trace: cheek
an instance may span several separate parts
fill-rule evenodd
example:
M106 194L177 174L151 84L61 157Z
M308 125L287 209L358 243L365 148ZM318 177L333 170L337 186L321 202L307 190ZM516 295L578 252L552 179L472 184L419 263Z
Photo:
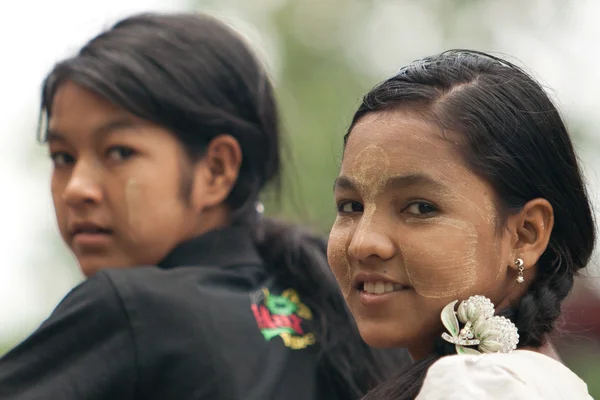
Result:
M127 227L123 229L130 241L135 244L141 244L145 246L154 245L161 247L162 242L168 242L179 239L191 220L190 218L186 218L184 205L180 198L176 185L161 185L157 181L149 182L129 178L123 186L122 218L115 223L125 223ZM169 180L172 182L177 180Z
M128 225L132 230L132 231L136 231L143 223L143 218L144 216L139 213L140 208L142 205L140 200L141 196L141 190L139 185L135 179L131 178L126 183L124 192L125 192L126 221Z
M471 223L443 218L436 218L433 226L423 226L419 228L421 232L415 232L405 236L411 240L405 240L401 249L404 259L407 275L411 284L421 296L429 298L437 298L454 297L471 289L476 285L478 277L478 265L480 261L478 256L479 240L477 232Z
M347 254L347 248L351 238L354 221L348 218L338 218L331 231L329 238L327 251L328 261L333 273L336 278L345 298L349 294L351 287L352 273L351 268Z
M62 235L66 235L66 205L63 199L63 195L65 186L62 180L53 175L51 181L51 194L56 218L58 226Z

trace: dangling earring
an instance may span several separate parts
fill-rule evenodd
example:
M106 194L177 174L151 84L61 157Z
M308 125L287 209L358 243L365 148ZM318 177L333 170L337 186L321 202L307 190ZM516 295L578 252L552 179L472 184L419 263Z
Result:
M524 283L525 280L523 275L524 269L524 262L521 258L517 258L515 261L515 265L518 269L517 280L516 278L517 283Z

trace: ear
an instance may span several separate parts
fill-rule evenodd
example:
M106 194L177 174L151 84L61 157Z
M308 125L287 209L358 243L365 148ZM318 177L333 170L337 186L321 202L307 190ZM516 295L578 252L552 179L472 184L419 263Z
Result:
M233 136L223 134L212 139L209 143L203 157L195 167L195 179L200 181L195 182L191 193L192 201L196 204L201 204L203 208L207 208L217 206L223 203L226 199L237 181L242 161L242 152L239 143Z
M540 257L546 249L550 238L554 223L554 214L552 205L545 199L541 198L537 198L526 203L519 214L509 217L511 229L515 233L513 247L515 258L521 258L524 263L523 267L527 270L535 266ZM511 262L511 268L517 269L516 265Z

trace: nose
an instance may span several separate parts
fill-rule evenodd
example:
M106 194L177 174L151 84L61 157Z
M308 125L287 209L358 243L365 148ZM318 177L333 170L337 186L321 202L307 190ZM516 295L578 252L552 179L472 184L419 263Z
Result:
M371 259L377 258L383 260L387 260L393 258L396 253L396 248L390 236L385 231L385 223L378 223L373 220L373 216L369 217L368 213L365 213L362 218L357 229L354 234L348 248L348 252L350 256L361 262L365 262Z
M62 196L67 205L73 207L77 207L86 204L97 204L102 201L103 193L97 177L98 173L95 167L84 162L78 161L73 168L71 175L65 188Z

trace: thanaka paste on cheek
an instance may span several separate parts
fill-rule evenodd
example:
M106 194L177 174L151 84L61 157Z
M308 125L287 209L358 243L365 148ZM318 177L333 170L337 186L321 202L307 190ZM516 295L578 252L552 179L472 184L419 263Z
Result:
M489 200L485 196L481 196L482 202L481 204L477 204L471 201L465 196L459 192L457 193L453 193L451 196L456 203L461 202L472 212L477 214L482 218L482 223L486 224L495 231L497 230L497 212L493 202ZM493 254L489 256L491 261L496 257L501 257L502 246L501 245L501 237L499 237L494 243ZM495 279L499 281L506 272L506 266L501 260L498 264L497 271ZM473 185L467 177L467 185Z
M447 272L440 272L439 277L441 284L445 281L449 285L435 285L427 289L421 288L421 296L433 298L439 298L455 296L471 289L478 284L477 272L482 266L476 264L480 262L492 262L491 267L497 263L491 261L500 257L501 247L500 238L493 243L493 248L483 249L478 248L482 244L477 242L478 234L473 224L455 219L453 225L461 230L456 233L465 239L463 255L452 255L447 261L448 268ZM476 203L462 193L467 188L480 190L481 185L474 181L469 172L465 167L457 163L449 162L438 178L449 181L457 180L457 173L465 188L445 195L447 200L452 202L456 207L460 206L468 209L470 213L477 214L481 219L479 226L484 226L496 233L497 213L492 196L484 192L480 198L482 202ZM506 266L499 261L496 274L489 277L499 280L506 271ZM482 249L487 251L485 257L479 258ZM457 262L463 258L463 265L459 266ZM453 269L455 270L454 277L450 276ZM456 249L462 247L457 243ZM452 288L449 283L456 286ZM460 280L455 279L460 276Z
M354 221L348 217L338 217L330 233L328 244L328 261L335 275L341 290L346 299L352 287L352 269L347 254L347 250L353 227Z
M426 235L419 235L420 244L411 245L409 240L405 240L400 250L403 254L406 271L409 281L417 293L426 298L439 298L452 297L465 292L474 287L477 282L477 263L478 235L474 226L468 222L441 216L426 220L415 219L406 221L410 223L435 224L435 226L426 226L422 228L432 231ZM436 226L442 228L449 228L453 232L451 237L448 236L449 229L443 229L435 230ZM443 247L439 245L444 242L449 243Z
M502 261L503 257L502 256L502 245L499 239L496 243L495 250L496 254L500 257L500 261L498 263L498 270L496 276L496 280L499 281L506 275L506 270L507 272L508 265Z
M469 177L469 172L462 167L462 166L449 164L446 170L447 172L440 177L443 179L450 180L448 175L453 174L455 180L457 171L463 176L461 177L465 188L459 191L454 191L451 196L456 203L463 202L465 206L469 207L469 211L477 213L486 223L496 225L496 210L494 204L488 200L484 193L482 193L480 204L475 203L462 193L466 188L477 190L480 186Z

